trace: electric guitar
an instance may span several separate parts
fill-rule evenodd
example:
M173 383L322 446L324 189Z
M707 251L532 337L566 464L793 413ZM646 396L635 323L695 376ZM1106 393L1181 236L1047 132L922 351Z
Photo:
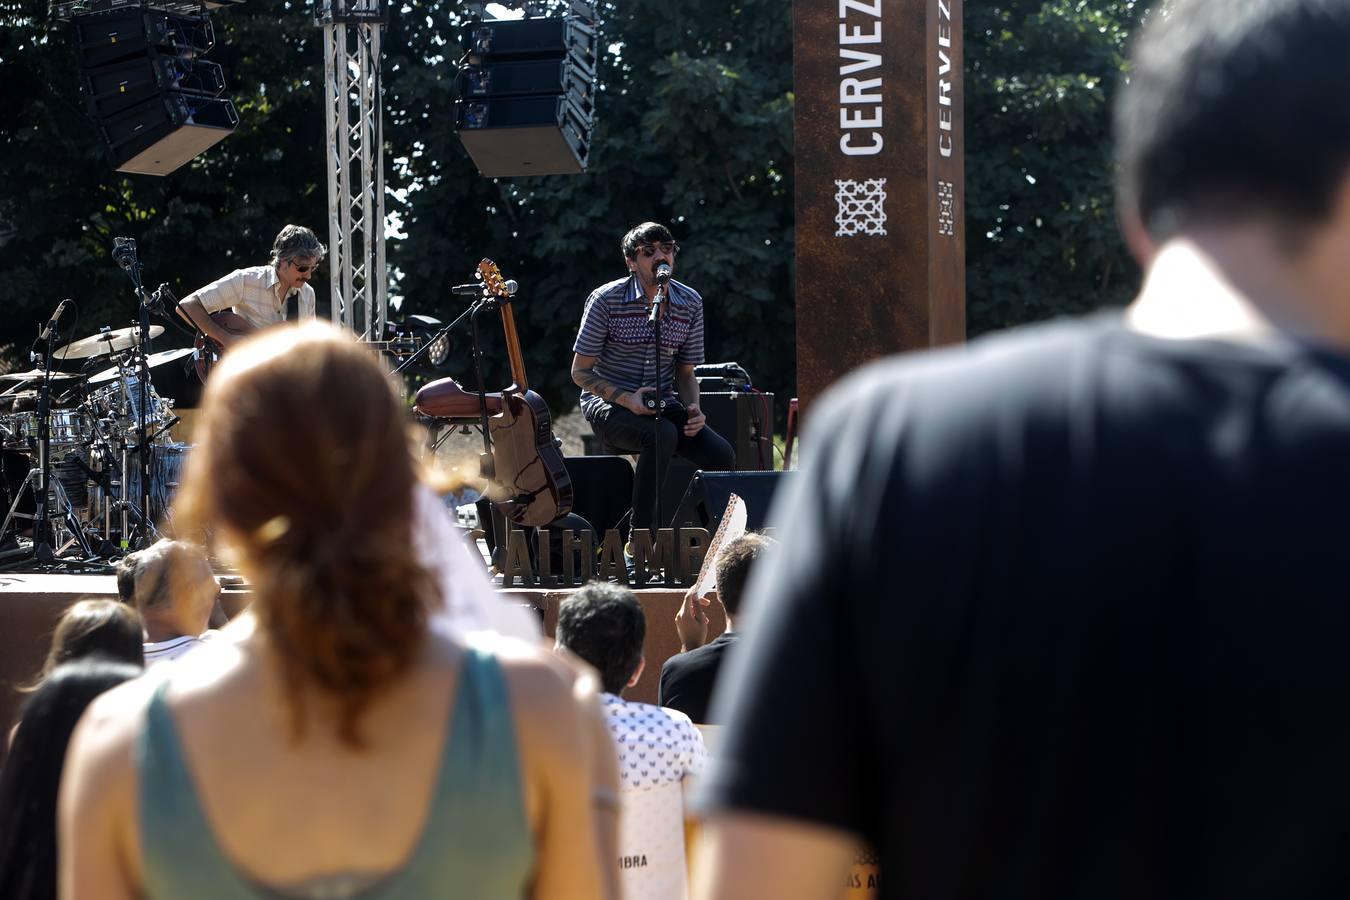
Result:
M204 383L210 371L223 355L225 348L217 341L198 329L189 319L197 333L194 342L194 366L199 379ZM231 310L223 310L210 314L211 320L224 331L238 338L244 337L258 330L250 322ZM184 313L183 318L188 319Z

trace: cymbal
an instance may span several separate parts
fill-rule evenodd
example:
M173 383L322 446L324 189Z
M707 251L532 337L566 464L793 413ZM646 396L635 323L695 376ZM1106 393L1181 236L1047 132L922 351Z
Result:
M61 360L90 358L132 348L139 343L139 327L128 327L102 333L74 341L59 348L54 353L54 357ZM149 338L154 339L164 332L164 325L152 325L149 329Z
M194 351L193 348L178 348L149 354L146 358L148 367L152 369L158 366L192 355ZM122 368L115 366L96 373L88 378L88 384L92 386L115 380L121 376Z
M0 374L0 381L26 382L40 380L45 373L41 370L33 369L25 371ZM50 375L51 381L64 381L80 379L81 375L56 371L52 371Z

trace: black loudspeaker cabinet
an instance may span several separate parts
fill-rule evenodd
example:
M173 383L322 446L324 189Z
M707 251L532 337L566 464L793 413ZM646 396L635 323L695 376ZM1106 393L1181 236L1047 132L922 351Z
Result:
M484 177L511 177L521 175L576 174L585 170L591 121L575 101L579 95L542 95L485 99L462 99L458 101L457 121L460 141Z
M233 132L238 122L238 115L229 99L209 98L172 91L99 121L99 128L108 157L118 171L144 174L163 175L172 172Z
M772 440L773 406L774 395L770 393L736 392L706 392L700 394L700 405L707 418L707 424L730 443L735 451L736 467L738 471L772 470L774 462Z
M573 513L585 519L592 525L601 540L608 529L616 528L631 507L634 473L633 464L628 457L616 455L595 455L576 457L566 457L564 461L572 483L573 495Z
M461 95L471 99L488 99L496 97L551 96L563 95L569 97L587 116L591 111L594 74L578 64L573 58L513 61L464 68Z
M93 115L98 119L105 118L171 91L211 98L223 92L225 84L221 67L214 63L151 53L122 63L85 70L80 77Z
M491 19L465 26L461 34L461 43L467 48L483 47L487 56L497 60L514 59L540 59L573 55L594 70L598 56L598 34L593 27L577 18L568 16L559 18Z
M206 16L185 15L133 5L112 11L78 16L72 18L78 59L83 70L147 54L153 48L183 58L194 58L209 52L215 41L212 23Z
M745 502L747 514L747 529L754 530L765 527L774 492L794 473L777 471L749 472L706 472L696 471L676 512L671 526L705 527L711 533L715 533L730 497L734 493Z

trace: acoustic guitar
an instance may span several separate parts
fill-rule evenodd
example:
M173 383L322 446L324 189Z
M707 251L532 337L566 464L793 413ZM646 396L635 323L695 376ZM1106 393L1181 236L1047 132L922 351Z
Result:
M513 384L501 392L499 409L487 419L495 471L490 475L504 495L501 499L492 497L510 521L523 526L542 526L570 512L573 499L572 484L561 451L551 429L551 417L547 406L539 395L529 389L508 291L495 262L483 258L477 270L487 293L497 298Z

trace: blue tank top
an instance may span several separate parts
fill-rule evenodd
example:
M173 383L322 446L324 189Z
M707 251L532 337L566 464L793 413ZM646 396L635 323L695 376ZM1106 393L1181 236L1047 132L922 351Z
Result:
M533 869L534 851L525 814L518 750L504 676L496 659L485 651L467 648L455 695L448 738L442 752L434 799L414 851L404 866L356 890L323 890L324 897L389 898L506 898L523 896ZM139 785L138 810L146 897L227 900L241 898L306 896L309 891L281 892L253 881L226 859L205 819L161 685L148 706L146 724L135 747Z

